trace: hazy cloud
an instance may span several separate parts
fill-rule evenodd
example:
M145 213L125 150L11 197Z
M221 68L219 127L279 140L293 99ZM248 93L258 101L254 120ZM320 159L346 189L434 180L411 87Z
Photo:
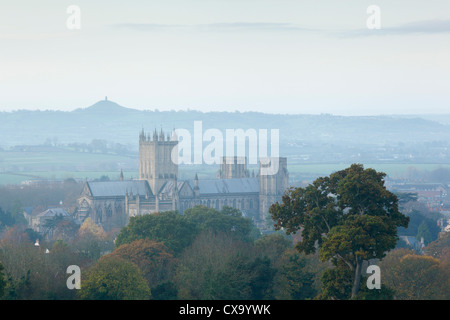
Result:
M393 33L446 33L450 32L450 20L428 20L426 21L419 21L410 23L397 27L392 28L388 28L387 31Z
M426 20L422 21L418 21L412 22L397 26L389 27L384 27L382 24L381 29L377 30L363 29L348 31L340 33L341 36L363 36L386 35L397 35L420 34L435 34L450 33L450 20Z
M131 23L113 24L113 28L121 28L139 31L180 31L187 30L219 32L226 31L232 32L237 31L253 31L257 32L278 31L290 31L313 32L325 35L331 35L343 37L354 37L363 36L386 35L429 34L450 33L450 20L428 20L424 21L416 21L397 26L389 27L382 26L380 30L371 30L367 28L351 30L341 31L322 30L300 26L292 23L251 22L214 23L208 24L195 24L191 25L181 24L164 24L142 23Z
M315 31L317 30L302 27L289 23L276 23L258 22L254 23L248 22L233 22L231 23L222 23L200 24L188 25L166 24L154 24L150 23L144 24L133 23L115 24L111 26L118 28L126 28L141 31L156 31L165 30L163 31L172 30L185 30L208 31L246 31L244 30L253 31Z

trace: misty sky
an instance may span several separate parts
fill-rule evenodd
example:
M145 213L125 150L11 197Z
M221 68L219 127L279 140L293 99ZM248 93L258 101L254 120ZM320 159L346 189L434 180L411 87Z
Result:
M49 109L70 110L91 105L107 96L111 100L129 108L166 110L193 109L204 111L258 111L274 113L327 113L347 115L422 113L449 113L450 106L450 0L357 0L204 0L96 1L72 0L8 1L0 0L0 111L23 109ZM81 30L69 30L66 26L68 5L78 5L81 10ZM369 16L366 11L368 5L378 5L381 10L381 30L370 30L365 26Z

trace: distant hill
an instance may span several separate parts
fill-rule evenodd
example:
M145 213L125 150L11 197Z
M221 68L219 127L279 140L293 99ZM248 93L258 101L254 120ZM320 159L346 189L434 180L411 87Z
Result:
M93 105L86 108L80 108L73 111L73 113L87 113L100 115L103 114L114 114L116 115L121 114L125 114L133 111L138 112L137 110L132 109L124 107L114 102L110 101L105 98L105 100L98 101L98 102Z
M139 132L143 129L150 132L155 129L169 131L175 128L193 129L194 121L199 120L203 122L203 131L209 128L217 128L225 134L225 129L279 129L282 148L297 154L300 147L303 153L314 147L327 150L337 145L348 147L369 146L384 146L388 145L433 143L441 141L445 142L450 141L450 125L442 123L416 115L406 116L338 116L326 114L320 115L304 115L267 114L256 112L218 112L137 110L124 107L112 101L102 100L89 107L68 112L58 111L30 111L0 112L0 148L6 148L17 145L38 145L50 140L59 143L87 143L97 138L126 145L137 151Z

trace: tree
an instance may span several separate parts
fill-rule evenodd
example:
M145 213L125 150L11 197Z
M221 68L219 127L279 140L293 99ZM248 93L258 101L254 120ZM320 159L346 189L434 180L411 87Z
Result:
M90 144L90 145L92 148L93 152L106 153L107 151L107 143L105 140L97 139L93 139Z
M398 233L400 235L413 236L417 237L419 231L419 227L423 224L421 228L423 232L427 233L426 238L428 239L428 243L438 238L439 233L440 229L437 225L437 221L442 217L436 212L432 212L426 207L415 206L409 209L411 210L400 210L403 212L409 217L409 221L408 228L399 228ZM420 242L420 236L418 239Z
M109 176L105 175L103 175L99 178L94 180L95 181L102 181L100 182L110 181L110 180Z
M27 236L16 226L9 229L0 242L0 259L4 268L5 274L8 280L5 295L5 299L30 299L43 294L43 282L38 272L44 270L43 257L40 248L36 248L29 240Z
M344 282L352 281L352 288L349 297L356 298L360 288L363 262L372 259L382 259L387 251L394 248L398 239L397 228L402 226L407 227L409 219L400 212L396 195L388 191L384 185L385 174L371 169L365 169L359 164L353 164L348 168L332 174L328 177L321 177L305 188L292 188L286 192L282 199L282 203L276 203L271 206L269 211L276 222L275 227L278 231L283 227L287 234L301 232L302 240L297 243L296 247L298 251L308 254L314 253L318 249L322 261L330 260L339 270L328 272L328 277L324 277L324 281L344 281L344 277L351 277Z
M23 206L20 200L16 199L17 200L14 200L9 210L11 213L15 221L15 224L26 226L28 223L24 215L24 211Z
M80 298L86 300L146 300L151 298L151 292L146 281L138 267L131 262L112 256L104 256L98 260L96 264L90 268L86 277L81 282L81 289L79 293Z
M395 290L394 298L401 300L422 300L431 299L429 300L443 299L448 300L450 297L450 270L449 265L450 259L450 249L446 257L445 252L449 248L443 248L442 255L437 255L440 259L425 255L417 255L414 251L405 249L398 249L390 251L379 265L383 273L382 279L384 284Z
M61 214L57 214L50 218L46 219L43 225L44 230L44 235L46 235L53 232L62 221L64 221L65 217Z
M248 255L248 246L239 241L224 234L208 231L202 233L196 237L195 241L186 249L180 257L175 276L175 282L178 289L180 299L198 299L202 300L219 299L237 299L246 295L249 291L247 279L247 274L243 272L242 262ZM232 267L233 271L229 272L224 270ZM234 260L234 264L229 263Z
M346 267L341 261L338 265L333 268L326 269L323 273L321 277L322 284L322 290L318 298L321 299L342 300L347 299L351 295L352 289L353 284L352 279L353 274L351 269Z
M46 299L59 300L71 300L76 298L76 290L68 290L67 283L68 274L66 272L69 265L76 265L83 269L86 267L86 259L74 252L70 246L62 240L56 240L49 250L51 252L44 251L43 255L45 260L44 269L41 273L41 277L45 280L44 285L45 283L44 295Z
M228 206L224 206L221 211L203 206L196 206L185 210L183 215L186 219L196 225L197 225L199 232L207 230L211 230L214 232L224 233L236 236L245 241L249 241L254 240L255 236L254 227L251 220L242 216L241 211Z
M127 244L122 245L107 256L115 256L134 263L140 268L144 276L148 282L150 289L162 283L172 280L174 266L176 261L173 255L167 247L162 242L146 239L139 239Z
M42 240L42 235L38 232L32 229L32 228L28 228L24 230L24 232L29 240L30 241L34 243L35 243L37 239L40 243Z
M267 256L273 261L279 261L285 252L293 247L292 241L282 234L278 233L273 233L269 234L263 236L255 241L254 242L254 250L257 255L262 256Z
M398 192L394 194L396 194L399 202L399 205L403 205L410 202L416 202L418 199L418 194L413 192Z
M275 279L276 293L276 298L286 300L284 299L301 300L314 298L317 293L314 283L315 274L307 269L307 258L293 249L284 252L281 257L278 265L279 271Z
M116 249L122 245L140 239L149 239L164 243L169 249L173 250L175 255L179 254L183 249L191 244L197 233L197 226L176 211L166 211L168 212L157 213L133 217L131 217L129 223L126 227L122 228L116 240Z
M85 263L81 257L72 251L67 244L62 241L56 241L51 248L45 241L40 243L40 246L36 246L28 239L27 234L16 227L10 229L3 239L0 242L0 259L5 269L5 274L8 280L4 299L24 299L28 300L35 299L73 299L75 295L73 290L67 290L66 282L67 278L66 270L68 266L74 264L84 268Z
M4 290L6 285L5 274L3 272L4 268L2 264L0 262L0 298L2 298L4 293Z
M11 213L7 211L4 211L0 206L0 228L2 229L5 227L9 227L14 225L15 224L15 220Z
M429 228L428 230L428 226L425 221L421 221L423 222L419 225L416 237L417 240L421 241L422 237L426 246L428 244L433 241Z
M105 240L106 238L106 234L101 226L97 225L89 216L88 218L86 218L78 231L79 236L83 237L89 234L90 234L94 236L100 240Z
M349 270L354 271L353 280L352 297L354 298L358 293L360 289L360 281L362 272L363 262L372 259L381 259L386 251L394 248L397 240L395 236L396 232L396 226L389 223L387 218L376 216L363 215L361 216L350 216L344 221L342 225L337 225L331 229L322 245L319 255L322 261L331 260L333 264L337 266L337 262L341 261L345 263Z
M168 281L160 284L155 287L151 289L152 293L152 299L155 300L176 300L178 297L178 290L176 286L172 281Z
M175 280L178 290L180 299L220 300L225 299L271 299L272 295L273 280L275 272L270 260L266 257L255 256L252 243L243 241L227 233L220 233L208 230L201 233L195 240L192 245L187 248L180 257L176 272Z
M431 256L435 258L441 259L441 260L445 258L446 253L449 254L450 246L450 232L446 232L442 234L442 236L429 244L423 249L426 254Z
M57 214L51 218L46 219L43 225L44 231L44 236L50 234L52 235L51 239L64 240L68 240L74 238L78 230L78 226L73 220L66 217L61 214Z
M392 269L384 269L385 281L387 285L395 289L395 295L397 299L406 300L438 299L442 291L442 277L440 277L439 260L428 256L423 256L415 254L407 254L400 258L398 263ZM444 280L445 288L448 288L448 279Z
M87 258L94 260L99 259L102 254L107 251L112 249L113 245L112 241L108 239L107 235L104 231L102 227L94 223L92 219L88 217L84 221L79 229L76 237L73 243L73 247L78 250L78 252Z
M318 299L330 300L341 299L348 299L352 292L354 283L352 280L353 275L351 271L344 263L340 262L336 267L327 269L323 273L321 279L323 283L320 294L315 298ZM381 289L368 289L366 284L367 278L366 276L362 276L358 293L353 299L360 300L394 300L394 291L383 283L381 285Z
M256 257L249 265L249 269L253 275L249 283L251 291L251 295L250 299L260 300L273 298L273 284L274 277L276 273L276 269L271 266L271 260L266 256L262 257Z

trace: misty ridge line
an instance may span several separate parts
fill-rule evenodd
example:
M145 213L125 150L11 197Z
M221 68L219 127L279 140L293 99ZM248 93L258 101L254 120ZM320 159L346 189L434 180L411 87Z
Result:
M221 130L240 128L246 130L250 128L257 129L280 129L280 144L285 148L287 144L292 144L288 149L297 148L305 142L351 144L390 144L394 141L410 142L415 144L427 141L448 141L450 137L450 114L411 115L345 116L326 114L273 114L260 112L200 111L178 111L140 110L123 107L110 100L102 100L89 107L76 109L71 111L35 110L28 110L0 112L0 135L4 137L0 147L27 144L38 144L49 138L60 137L60 142L89 141L95 138L129 144L140 129L153 130L154 128L168 130L179 128L192 130L194 122L201 120L206 129L215 128ZM20 134L16 130L21 127ZM57 129L63 127L63 132Z
M160 110L156 107L144 107L139 109L135 108L125 107L110 100L101 100L96 103L88 107L80 107L70 110L51 109L47 108L31 109L0 110L0 114L29 113L43 114L48 113L72 114L87 113L98 113L114 111L118 112L135 113L150 113L173 114L181 114L186 113L204 115L250 115L284 117L288 116L309 117L331 117L337 119L355 118L364 119L377 119L381 118L394 119L414 119L427 121L431 121L422 117L427 116L433 116L437 117L440 115L449 116L450 112L446 113L409 113L411 114L402 113L382 114L352 115L325 113L284 113L253 111L228 110L215 111L204 111L190 108L180 109ZM438 122L431 120L437 124Z

